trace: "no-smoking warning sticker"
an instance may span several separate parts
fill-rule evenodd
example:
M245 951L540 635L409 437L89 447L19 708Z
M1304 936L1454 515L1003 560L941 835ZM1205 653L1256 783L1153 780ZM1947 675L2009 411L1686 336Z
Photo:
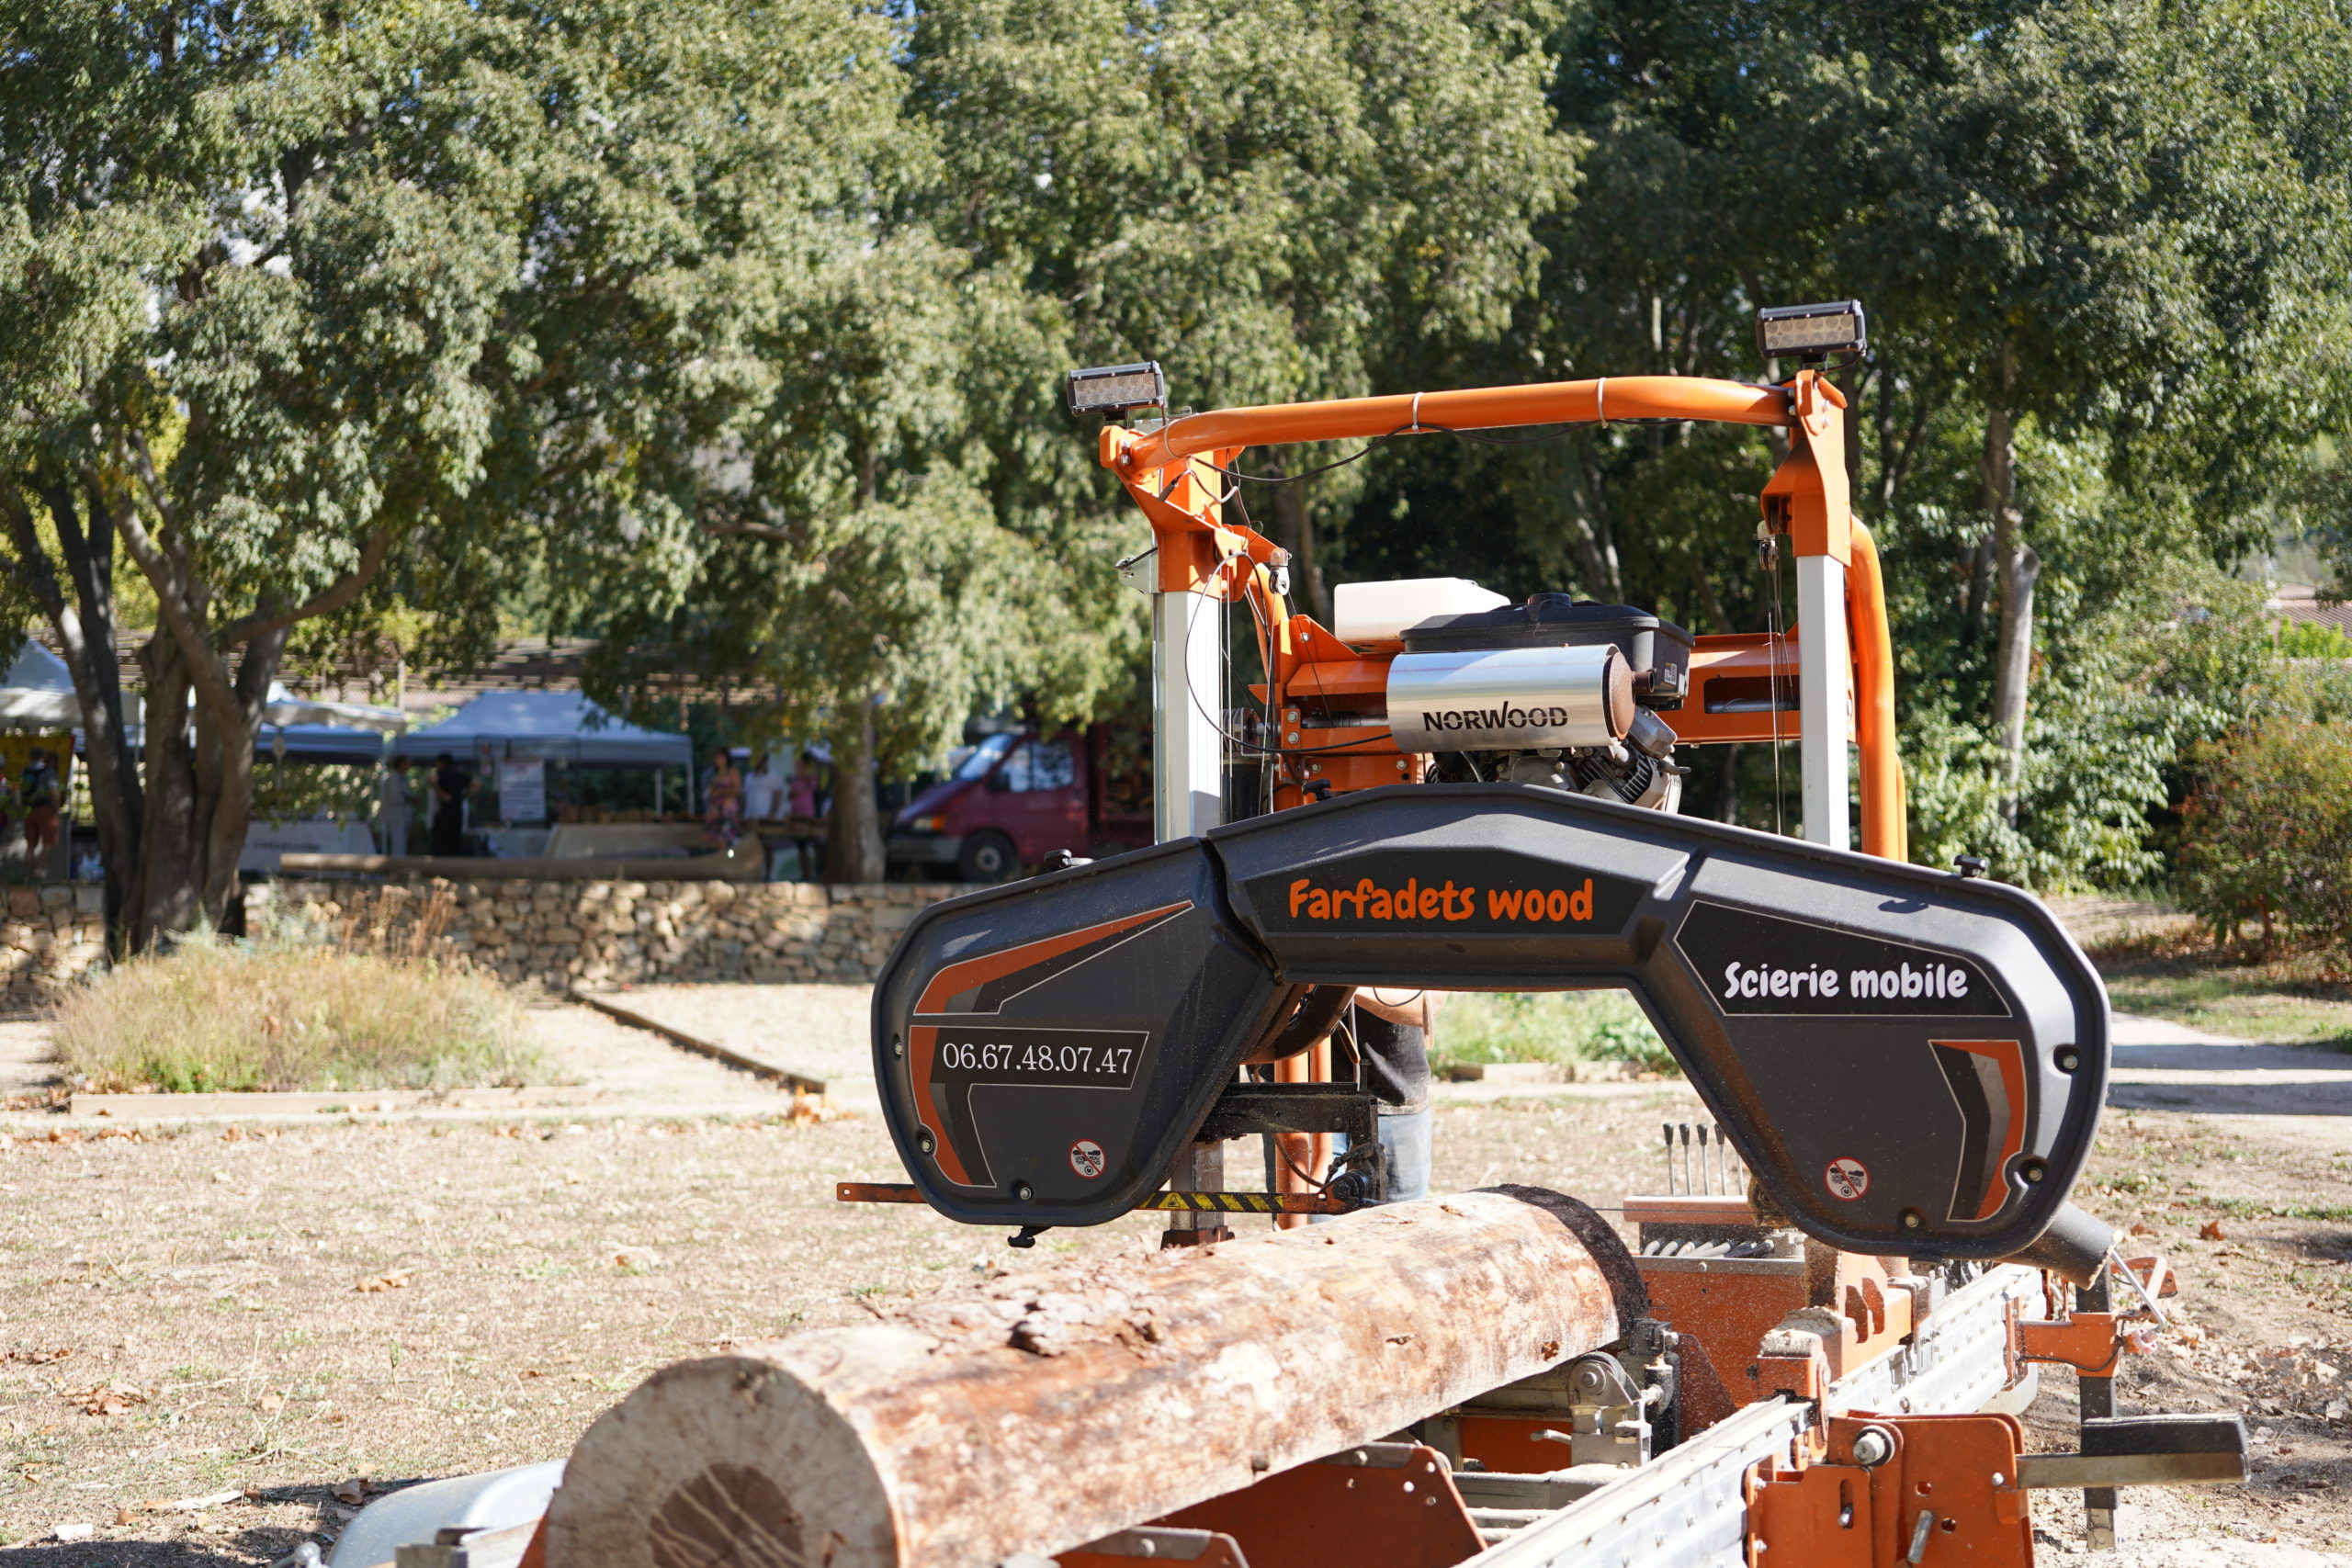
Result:
M1069 1163L1075 1173L1083 1179L1091 1179L1098 1178L1103 1173L1107 1163L1105 1153L1100 1145L1090 1139L1080 1139L1071 1145L1069 1152Z
M1825 1169L1824 1178L1826 1187L1834 1197L1847 1201L1858 1200L1865 1194L1870 1185L1870 1174L1865 1165L1850 1157L1840 1157L1832 1160Z

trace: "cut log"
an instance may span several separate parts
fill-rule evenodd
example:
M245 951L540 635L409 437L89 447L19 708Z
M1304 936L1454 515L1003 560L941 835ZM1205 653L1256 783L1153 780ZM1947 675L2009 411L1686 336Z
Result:
M819 1331L671 1365L596 1421L578 1442L548 1514L548 1568L985 1568L1022 1551L1050 1554L1248 1485L1260 1476L1353 1447L1618 1338L1618 1303L1640 1290L1616 1234L1581 1203L1537 1189L1504 1188L1370 1210L1306 1230L1040 1271L928 1299L891 1322Z

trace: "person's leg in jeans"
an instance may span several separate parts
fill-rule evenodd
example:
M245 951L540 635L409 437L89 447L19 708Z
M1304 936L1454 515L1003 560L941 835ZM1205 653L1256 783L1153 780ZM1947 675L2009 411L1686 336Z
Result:
M1428 1195L1432 1159L1433 1108L1425 1100L1419 1110L1378 1116L1377 1128L1386 1170L1389 1201L1406 1201Z

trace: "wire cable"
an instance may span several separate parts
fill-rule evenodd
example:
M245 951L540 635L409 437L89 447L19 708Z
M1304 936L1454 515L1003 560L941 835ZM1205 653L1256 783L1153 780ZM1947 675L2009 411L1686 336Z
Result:
M1775 833L1785 837L1781 691L1781 601L1779 541L1776 535L1767 538L1766 570L1770 582L1767 604L1770 659L1770 684L1769 705L1771 714Z

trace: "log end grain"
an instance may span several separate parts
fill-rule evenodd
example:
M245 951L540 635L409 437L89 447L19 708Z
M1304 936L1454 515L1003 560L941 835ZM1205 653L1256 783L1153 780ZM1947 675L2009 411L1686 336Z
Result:
M837 1331L679 1362L661 1371L593 1424L577 1445L548 1514L548 1562L626 1568L895 1568L902 1555L886 1472L838 1406L811 1385L844 1359ZM883 1377L930 1351L927 1337L879 1326L852 1331L864 1372Z

